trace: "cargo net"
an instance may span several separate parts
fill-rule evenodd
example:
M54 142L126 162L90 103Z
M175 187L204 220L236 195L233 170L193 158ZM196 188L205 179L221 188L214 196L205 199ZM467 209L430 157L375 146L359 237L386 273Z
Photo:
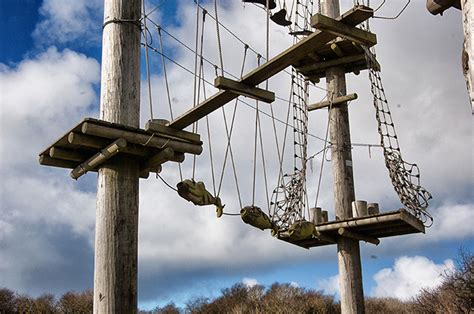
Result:
M292 72L292 89L291 96L293 111L293 133L294 155L293 168L294 172L291 174L284 174L280 170L279 185L273 190L271 206L272 206L271 219L274 225L279 229L288 229L293 223L304 219L307 198L306 183L307 147L308 121L308 111L307 107L308 97L308 85L303 76L299 74L293 69Z
M376 117L378 124L378 132L380 136L384 154L386 166L393 185L403 205L415 216L425 224L431 225L433 219L431 215L427 212L428 202L432 197L430 193L420 185L420 174L418 165L406 162L402 158L397 136L388 103L382 83L380 73L376 71L376 59L375 50L364 47L365 54L369 70L369 78L371 86L371 91L373 95L373 103L376 110Z

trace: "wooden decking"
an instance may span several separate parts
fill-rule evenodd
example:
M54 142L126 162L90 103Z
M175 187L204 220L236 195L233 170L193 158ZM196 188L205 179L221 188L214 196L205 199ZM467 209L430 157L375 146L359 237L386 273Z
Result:
M315 235L312 238L298 241L292 241L287 237L285 237L283 231L278 237L279 239L308 249L312 247L322 246L335 244L340 236L355 236L364 241L378 243L377 239L388 237L416 233L425 233L425 228L422 222L404 209L399 209L401 210L364 217L329 222L316 225L316 234L320 234L319 238Z
M76 179L89 171L97 171L99 166L118 155L125 155L138 161L141 168L140 177L147 178L150 172L161 172L161 164L170 161L180 162L184 161L184 154L187 153L199 155L202 151L202 143L198 134L177 130L161 125L156 126L149 122L146 129L135 128L91 118L86 118L62 136L55 142L39 154L39 161L41 165L73 169L70 176Z

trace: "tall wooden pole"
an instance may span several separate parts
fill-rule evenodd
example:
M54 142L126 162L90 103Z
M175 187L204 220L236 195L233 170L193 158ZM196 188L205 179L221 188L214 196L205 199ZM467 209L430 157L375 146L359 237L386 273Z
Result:
M139 168L137 162L117 156L112 163L99 169L96 218L94 286L94 313L137 313L137 265ZM139 127L140 83L140 28L141 0L104 0L104 19L102 63L100 119L134 127Z
M468 95L471 103L472 108L472 112L474 115L474 47L474 6L471 1L465 0L461 0L462 11L463 15L464 43L462 58L463 71L465 78L468 91Z
M333 145L332 150L332 168L334 183L335 210L337 219L343 219L352 217L351 203L355 200L355 196L353 176L349 120L347 103L332 107L329 112L330 120L330 137ZM341 308L342 313L364 313L364 301L360 255L359 241L350 238L342 237L338 241L337 246ZM329 68L326 72L326 76L328 95L330 99L346 95L346 88L345 73L343 69L335 67ZM321 6L324 15L334 18L340 15L339 0L324 0Z

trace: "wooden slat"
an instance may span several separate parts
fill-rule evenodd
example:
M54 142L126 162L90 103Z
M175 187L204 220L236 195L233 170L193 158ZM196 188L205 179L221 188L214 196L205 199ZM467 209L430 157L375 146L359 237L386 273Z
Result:
M353 26L351 26L345 23L328 17L321 14L315 14L311 19L311 25L317 29L324 30L353 41L370 47L375 45L377 43L377 39L375 34L365 31Z
M75 132L70 132L67 137L70 144L86 147L91 148L99 149L104 147L110 143L110 141L105 139L86 135Z
M56 147L51 147L50 150L50 154L49 152L50 157L60 159L72 161L80 162L84 161L87 157L88 156L84 154L79 152L69 150Z
M337 105L345 102L354 100L358 98L358 96L356 93L352 93L347 95L334 98L332 101L328 101L328 100L313 104L309 105L308 108L309 111L315 110L328 107L332 104L333 105Z
M283 70L289 66L297 63L311 52L315 51L337 37L337 35L327 32L317 31L307 37L262 65L243 77L240 82L251 86L255 86ZM169 126L178 129L183 129L224 105L238 96L234 93L227 91L221 91L169 123ZM363 6L357 6L336 19L336 21L341 21L347 25L355 26L373 16L373 12L370 8Z
M45 155L40 155L39 157L39 161L40 165L57 167L62 168L67 168L72 169L76 167L78 163L78 162L71 161L60 159L53 158L49 156Z
M150 120L145 123L145 130L148 131L155 132L175 137L175 138L187 140L196 143L201 144L200 138L199 134L186 131L182 130L178 130L167 126L157 121Z
M89 122L85 122L82 126L82 132L85 134L113 139L123 138L127 141L132 143L159 148L162 149L166 147L170 147L179 152L195 154L200 154L202 151L202 146L200 145L190 143L182 142L164 138L150 134L142 134L130 131L123 130L104 126Z
M221 89L226 90L261 101L268 103L271 103L275 101L275 93L256 87L250 86L245 84L222 76L217 76L214 82L214 87Z

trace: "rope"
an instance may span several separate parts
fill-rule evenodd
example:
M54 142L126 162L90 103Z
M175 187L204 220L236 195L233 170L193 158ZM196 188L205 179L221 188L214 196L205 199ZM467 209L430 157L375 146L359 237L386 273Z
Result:
M176 193L178 190L165 181L164 178L162 178L157 172L156 177L159 178L160 178L163 183L171 189L175 191Z
M153 121L153 111L152 96L151 83L150 72L148 46L148 30L146 22L147 18L145 6L145 2L146 1L142 0L143 16L143 23L145 31L144 33L145 41L147 44L145 48L145 58L147 77L148 93L149 103L150 117Z
M216 26L216 30L218 46L219 56L221 69L222 71L222 76L224 76L224 70L223 57L221 41L220 34L219 26L218 13L218 9L217 0L214 0L215 18Z
M170 93L169 84L167 73L166 64L163 52L163 45L162 41L161 28L157 26L157 31L159 36L159 40L161 56L163 70L165 81L166 91L167 95L168 105L170 113L171 121L172 119L173 121L174 117L172 106ZM179 173L180 177L180 181L183 181L183 177L181 163L177 163L178 165Z
M392 184L402 203L410 212L425 223L434 221L432 217L427 211L428 201L433 197L430 193L420 185L420 174L418 165L406 162L402 159L401 152L394 124L386 95L383 87L380 73L375 70L376 66L376 55L374 49L370 50L363 46L369 71L369 77L378 126L378 132L380 136L381 146L383 147L385 162Z

